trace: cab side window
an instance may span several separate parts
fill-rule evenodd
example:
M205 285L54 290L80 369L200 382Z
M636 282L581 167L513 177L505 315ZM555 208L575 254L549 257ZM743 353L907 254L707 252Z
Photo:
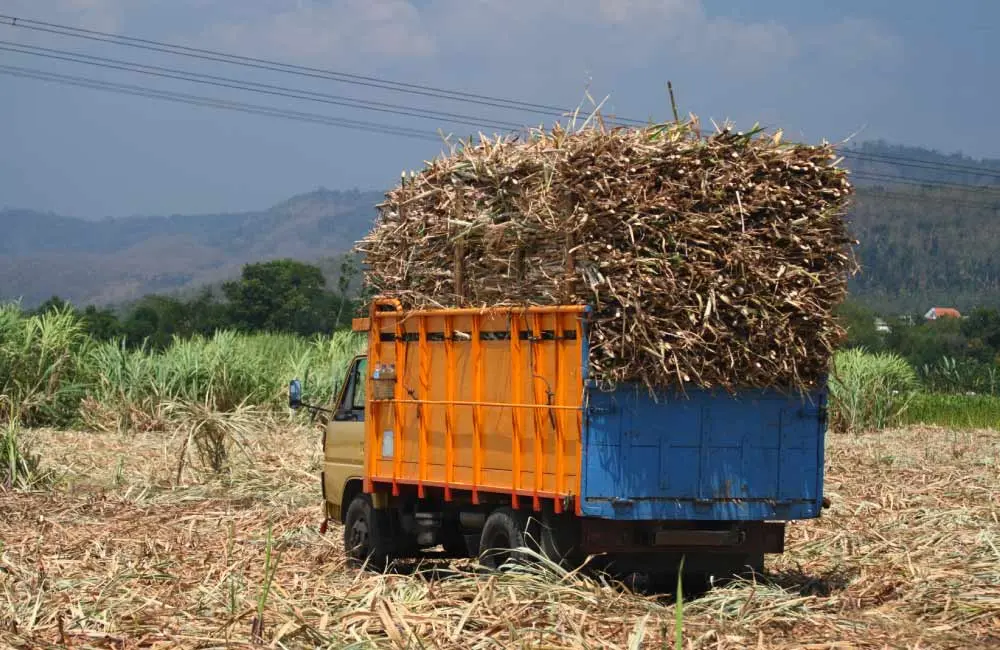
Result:
M363 414L365 406L366 376L367 359L360 359L354 368L354 377L352 378L353 388L352 410L359 411Z
M364 419L366 379L367 358L361 358L353 363L346 379L347 383L342 400L338 407L335 419L360 421Z

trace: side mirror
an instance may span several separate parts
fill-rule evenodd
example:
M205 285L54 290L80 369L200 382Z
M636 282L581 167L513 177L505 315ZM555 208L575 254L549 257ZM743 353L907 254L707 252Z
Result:
M302 405L301 400L302 393L301 382L297 379L293 379L289 385L289 407L292 409L297 409Z

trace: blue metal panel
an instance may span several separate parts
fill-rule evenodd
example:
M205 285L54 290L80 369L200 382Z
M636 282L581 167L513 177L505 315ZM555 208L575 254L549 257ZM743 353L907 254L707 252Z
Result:
M822 500L825 389L804 397L763 390L745 390L733 396L723 391L688 390L686 394L660 394L655 401L643 386L624 385L609 393L588 386L582 490L584 515L613 519L646 520L788 520L818 517Z

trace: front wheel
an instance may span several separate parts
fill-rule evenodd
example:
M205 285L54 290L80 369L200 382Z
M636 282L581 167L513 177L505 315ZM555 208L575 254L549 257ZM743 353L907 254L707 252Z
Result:
M392 558L392 531L388 513L374 509L369 494L358 494L351 502L346 513L344 531L344 547L347 557L355 564L367 563L372 569L383 570Z

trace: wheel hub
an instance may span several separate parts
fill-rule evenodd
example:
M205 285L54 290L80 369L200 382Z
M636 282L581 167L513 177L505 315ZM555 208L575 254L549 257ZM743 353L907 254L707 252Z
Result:
M353 553L354 552L358 552L358 550L368 548L369 532L367 524L362 520L357 520L353 525L351 529L350 540Z

